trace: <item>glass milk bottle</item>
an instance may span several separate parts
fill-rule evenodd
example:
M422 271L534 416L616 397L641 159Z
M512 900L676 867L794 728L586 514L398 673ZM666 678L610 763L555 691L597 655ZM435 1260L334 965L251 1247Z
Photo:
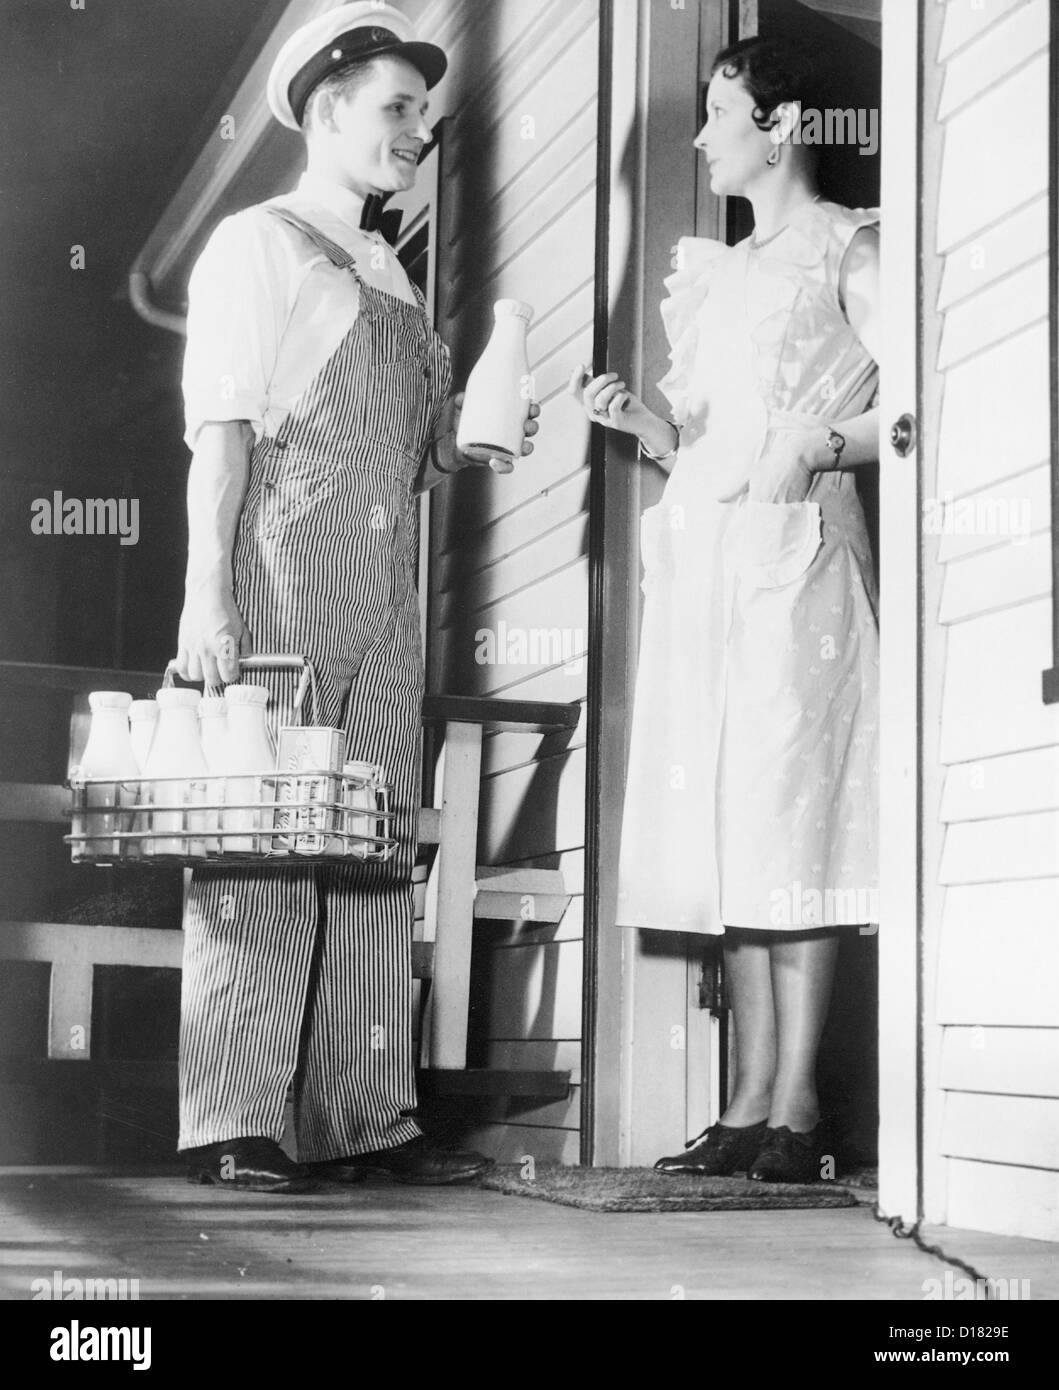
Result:
M141 770L145 768L159 717L159 708L156 700L152 699L132 700L128 712L132 748L138 765Z
M226 806L222 823L225 834L223 845L226 852L258 854L262 851L259 832L272 830L272 810L261 810L260 803L273 797L272 785L263 786L261 778L275 772L276 752L266 721L269 692L268 687L243 684L227 686L224 697L228 716L228 737L223 768L226 778Z
M378 794L374 786L383 780L383 771L379 766L366 762L350 761L345 763L343 773L346 778L356 778L357 782L347 782L345 786L345 823L343 827L347 834L368 837L386 835L386 822L378 820L366 812L377 812L379 808ZM356 840L350 840L346 852L356 858L365 859L377 849L374 844Z
M138 789L135 781L140 776L130 737L128 713L133 698L129 693L103 691L89 694L91 717L89 735L78 771L81 779L107 779L102 785L88 785L85 792L87 805L98 813L85 817L75 817L73 832L104 836L132 829L133 817L130 811L107 813L112 808L135 807ZM120 857L125 842L103 838L73 845L72 859Z
M152 839L145 843L143 853L149 855L204 856L208 814L202 811L194 812L190 808L195 801L202 802L205 798L207 767L199 736L197 710L201 697L197 690L179 688L158 690L159 720L144 772L146 778L177 779L159 781L150 791L151 803L172 809L151 812Z
M494 308L495 324L491 338L469 377L457 435L457 447L463 453L483 463L493 459L511 463L520 458L531 401L531 394L526 332L534 311L530 305L509 299L497 302Z
M227 703L222 695L203 696L198 709L200 739L210 778L207 800L212 808L220 805L225 795L224 770L228 741ZM217 809L209 809L206 825L211 832L221 830L221 812ZM223 849L223 841L212 836L207 842L207 851L212 853Z

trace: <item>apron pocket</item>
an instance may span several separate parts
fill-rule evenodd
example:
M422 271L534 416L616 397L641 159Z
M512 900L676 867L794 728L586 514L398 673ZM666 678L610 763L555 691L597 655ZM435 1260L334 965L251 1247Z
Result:
M757 588L778 588L793 582L807 572L823 544L821 507L811 502L781 503L760 502L748 498L744 504L740 537L736 547L735 563L742 580Z

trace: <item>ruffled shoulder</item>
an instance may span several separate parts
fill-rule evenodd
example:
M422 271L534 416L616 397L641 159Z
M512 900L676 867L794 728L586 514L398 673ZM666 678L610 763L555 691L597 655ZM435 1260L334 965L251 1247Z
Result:
M813 205L813 212L817 218L826 223L831 241L836 245L840 255L844 255L855 234L864 227L878 227L880 220L880 208L859 208L853 209L831 202L821 202Z
M725 243L707 238L683 237L678 243L675 258L676 270L664 283L669 296L661 304L661 314L670 349L671 369L659 383L659 388L670 401L676 421L681 425L686 420L689 379L694 363L698 337L699 312L709 292L710 284L718 260L731 249Z

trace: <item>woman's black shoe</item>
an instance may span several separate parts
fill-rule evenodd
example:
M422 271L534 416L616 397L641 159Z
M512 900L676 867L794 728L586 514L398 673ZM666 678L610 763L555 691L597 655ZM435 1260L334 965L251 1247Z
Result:
M716 1123L708 1128L699 1136L686 1145L684 1154L660 1158L654 1166L656 1170L672 1173L688 1173L700 1176L727 1176L738 1171L743 1171L755 1160L767 1131L766 1120L750 1126L735 1128Z
M752 1162L748 1172L749 1179L764 1182L809 1183L819 1181L822 1176L822 1165L826 1149L825 1127L822 1121L810 1132L796 1132L785 1126L768 1128L756 1158Z

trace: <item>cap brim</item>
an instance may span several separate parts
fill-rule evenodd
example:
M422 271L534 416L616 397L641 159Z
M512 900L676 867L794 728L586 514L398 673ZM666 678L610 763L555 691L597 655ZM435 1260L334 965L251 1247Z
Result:
M441 48L429 43L417 41L410 41L377 56L390 56L403 57L419 70L424 77L428 90L432 89L444 76L448 66L447 56Z

